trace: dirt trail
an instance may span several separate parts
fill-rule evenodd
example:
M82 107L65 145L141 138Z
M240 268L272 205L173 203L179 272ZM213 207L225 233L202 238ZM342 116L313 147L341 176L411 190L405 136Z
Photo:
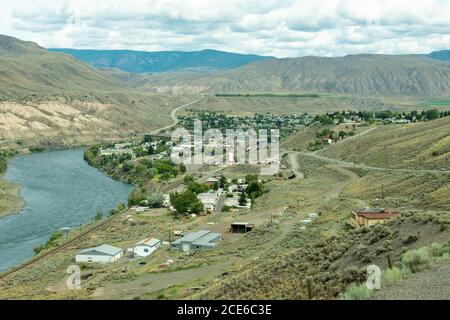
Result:
M228 260L209 265L206 265L198 268L169 272L148 274L140 276L138 279L125 283L113 284L108 284L107 286L97 289L91 297L95 299L122 299L126 297L130 299L135 296L139 296L161 290L172 286L190 282L200 278L204 279L205 281L212 278L225 271L232 265L233 259L228 259Z
M300 165L298 161L298 154L296 153L289 153L288 156L289 162L291 163L291 167L292 171L296 174L296 176L300 178L304 178L304 174L299 170L301 170Z

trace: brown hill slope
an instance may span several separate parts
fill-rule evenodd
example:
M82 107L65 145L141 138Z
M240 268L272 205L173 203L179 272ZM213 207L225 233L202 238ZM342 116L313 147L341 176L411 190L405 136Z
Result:
M34 143L82 143L105 138L115 138L140 132L145 132L171 123L170 111L190 98L150 94L131 88L124 83L65 54L51 53L34 43L22 41L12 37L0 35L0 143L14 142L18 139L30 140Z
M448 170L450 167L450 116L432 121L399 125L382 126L364 135L356 137L352 139L347 139L342 142L328 147L322 154L333 158L361 163L374 166L394 168L413 168L444 169Z
M142 82L143 86L154 91L181 92L227 93L246 92L323 92L342 93L369 96L393 96L397 95L428 96L450 95L450 63L431 59L425 56L417 55L401 55L403 56L362 54L335 58L315 57L276 59L252 63L237 69L210 75L198 75L196 80L191 76L181 75L177 78L177 74L147 75L148 80Z

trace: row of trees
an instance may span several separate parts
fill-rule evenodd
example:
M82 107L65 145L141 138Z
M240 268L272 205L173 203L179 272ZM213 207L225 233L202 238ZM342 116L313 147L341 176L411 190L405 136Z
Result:
M316 116L314 120L319 122L322 124L334 124L336 119L339 123L343 123L347 119L351 117L357 117L367 122L372 122L376 119L386 120L389 119L404 119L412 121L426 121L433 120L444 117L450 116L450 111L440 111L436 109L432 109L428 110L422 111L398 112L388 110L378 111L344 111L324 114Z

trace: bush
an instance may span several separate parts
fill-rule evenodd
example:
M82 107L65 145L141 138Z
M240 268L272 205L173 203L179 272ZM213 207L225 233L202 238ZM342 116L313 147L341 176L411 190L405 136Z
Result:
M103 219L103 213L101 211L97 212L97 213L94 219L96 220L94 221L99 221Z
M377 247L376 254L379 255L386 252L392 251L392 248L391 241L387 240L386 239L378 249Z
M413 272L418 272L428 267L432 261L432 258L427 248L423 246L423 248L407 251L402 257L402 263L407 267Z
M402 242L405 244L410 244L418 240L419 240L420 236L420 234L419 233L413 234L410 233L410 234L402 239Z
M399 281L405 277L408 273L408 269L402 269L395 267L391 268L393 269L388 269L383 272L382 275L382 285L383 287L387 287L391 286Z
M43 250L45 249L45 245L37 245L33 247L34 254L37 255Z
M367 288L366 284L360 284L362 285L355 284L351 284L346 290L340 297L340 299L345 300L365 300L371 297L372 291L368 288Z

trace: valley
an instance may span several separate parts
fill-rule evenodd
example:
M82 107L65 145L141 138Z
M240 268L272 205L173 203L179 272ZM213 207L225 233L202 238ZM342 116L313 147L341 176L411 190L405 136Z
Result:
M362 54L333 57L274 58L269 56L240 55L210 50L183 52L98 51L58 49L48 50L36 44L0 35L0 224L0 253L13 257L0 262L0 299L376 299L402 295L394 286L405 286L405 299L411 296L411 284L436 281L435 270L446 270L450 255L450 90L450 64L443 53L429 55L382 55ZM273 160L279 172L262 176L263 165L214 162L198 164L176 164L171 155L185 146L169 138L172 131L180 127L192 132L194 120L201 118L203 129L280 129L280 160ZM369 263L381 267L385 287L371 292L364 285ZM83 253L106 249L121 253L107 264L79 260ZM79 267L81 288L68 288L69 267ZM158 243L147 256L136 255L136 247ZM206 236L183 244L203 230ZM358 213L369 222L360 225ZM21 233L11 231L10 224Z

